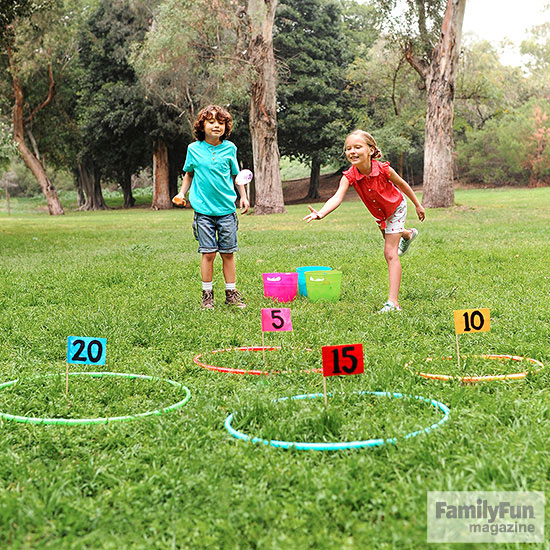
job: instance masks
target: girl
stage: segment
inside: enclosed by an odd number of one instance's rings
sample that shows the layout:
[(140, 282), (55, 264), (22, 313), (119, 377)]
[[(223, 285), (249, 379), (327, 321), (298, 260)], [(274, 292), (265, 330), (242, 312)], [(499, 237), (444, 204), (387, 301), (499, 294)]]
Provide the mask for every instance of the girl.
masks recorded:
[[(194, 126), (194, 133), (197, 140), (189, 145), (184, 166), (184, 175), (180, 192), (173, 200), (177, 204), (185, 204), (185, 194), (191, 186), (189, 199), (194, 211), (193, 231), (200, 245), (198, 250), (202, 255), (201, 267), (202, 287), (202, 309), (214, 310), (213, 282), (213, 264), (218, 251), (222, 258), (225, 286), (226, 304), (243, 308), (245, 304), (236, 288), (236, 272), (234, 254), (238, 249), (237, 242), (237, 234), (238, 222), (235, 203), (237, 197), (234, 185), (234, 178), (239, 172), (236, 154), (237, 150), (235, 144), (225, 139), (230, 135), (232, 128), (232, 116), (220, 106), (210, 105), (200, 111)], [(241, 213), (245, 213), (249, 207), (245, 186), (237, 185), (240, 198)]]
[(310, 214), (303, 218), (307, 222), (324, 217), (337, 208), (341, 203), (350, 185), (354, 187), (361, 199), (375, 218), (385, 239), (384, 252), (389, 271), (389, 293), (388, 300), (378, 312), (383, 313), (402, 310), (398, 302), (398, 296), (401, 279), (401, 265), (399, 256), (404, 255), (419, 232), (415, 229), (406, 230), (404, 226), (407, 208), (406, 195), (415, 205), (418, 218), (422, 222), (425, 217), (425, 212), (411, 187), (390, 167), (388, 162), (382, 163), (377, 160), (382, 155), (371, 134), (361, 130), (355, 130), (347, 136), (344, 149), (345, 154), (352, 166), (344, 172), (336, 192), (318, 212), (309, 205)]

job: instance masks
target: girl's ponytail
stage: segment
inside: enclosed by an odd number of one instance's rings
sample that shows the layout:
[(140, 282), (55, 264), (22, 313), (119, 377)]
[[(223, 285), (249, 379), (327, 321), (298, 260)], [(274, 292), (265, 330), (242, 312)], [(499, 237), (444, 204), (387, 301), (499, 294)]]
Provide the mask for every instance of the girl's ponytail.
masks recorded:
[(374, 148), (374, 152), (371, 158), (376, 159), (383, 157), (381, 151), (378, 147), (373, 137), (369, 133), (365, 131), (360, 129), (356, 129), (349, 134), (346, 138), (352, 135), (358, 135), (362, 137), (366, 144), (367, 144)]

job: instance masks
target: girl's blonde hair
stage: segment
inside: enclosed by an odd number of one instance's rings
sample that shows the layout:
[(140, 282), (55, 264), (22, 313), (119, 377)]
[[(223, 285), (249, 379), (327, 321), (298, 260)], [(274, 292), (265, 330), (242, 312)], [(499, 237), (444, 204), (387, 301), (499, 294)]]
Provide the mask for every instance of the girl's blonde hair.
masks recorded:
[(357, 135), (361, 137), (365, 142), (367, 144), (374, 148), (374, 152), (371, 158), (377, 159), (381, 157), (382, 155), (381, 151), (376, 144), (375, 140), (369, 133), (365, 131), (360, 129), (356, 129), (346, 136), (346, 141), (348, 137), (353, 135)]

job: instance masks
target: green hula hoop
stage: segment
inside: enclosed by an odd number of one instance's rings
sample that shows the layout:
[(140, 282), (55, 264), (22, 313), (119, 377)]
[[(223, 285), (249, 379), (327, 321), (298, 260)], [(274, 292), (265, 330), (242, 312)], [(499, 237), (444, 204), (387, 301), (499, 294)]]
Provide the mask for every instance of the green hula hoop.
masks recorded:
[[(0, 412), (0, 418), (17, 422), (23, 423), (45, 425), (79, 425), (106, 424), (111, 422), (128, 421), (150, 416), (159, 415), (181, 408), (188, 402), (191, 396), (190, 390), (185, 386), (178, 382), (163, 378), (145, 375), (126, 373), (104, 372), (70, 372), (68, 376), (79, 376), (83, 375), (97, 378), (106, 377), (115, 377), (163, 381), (169, 384), (182, 389), (185, 393), (185, 397), (180, 401), (174, 404), (158, 409), (132, 415), (119, 416), (114, 417), (71, 419), (67, 418), (41, 418), (21, 416)], [(15, 385), (20, 379), (5, 382), (0, 384), (0, 389)], [(61, 374), (48, 374), (36, 377), (37, 378), (52, 376), (61, 376)]]

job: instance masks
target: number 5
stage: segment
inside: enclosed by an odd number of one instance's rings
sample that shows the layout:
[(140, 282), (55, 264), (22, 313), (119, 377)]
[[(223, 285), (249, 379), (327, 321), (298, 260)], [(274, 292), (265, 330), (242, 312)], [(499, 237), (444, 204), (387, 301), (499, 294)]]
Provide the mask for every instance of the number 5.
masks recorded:
[(284, 318), (280, 315), (281, 311), (280, 309), (272, 309), (270, 313), (273, 321), (272, 324), (273, 328), (277, 329), (281, 329), (284, 326), (285, 322)]

